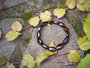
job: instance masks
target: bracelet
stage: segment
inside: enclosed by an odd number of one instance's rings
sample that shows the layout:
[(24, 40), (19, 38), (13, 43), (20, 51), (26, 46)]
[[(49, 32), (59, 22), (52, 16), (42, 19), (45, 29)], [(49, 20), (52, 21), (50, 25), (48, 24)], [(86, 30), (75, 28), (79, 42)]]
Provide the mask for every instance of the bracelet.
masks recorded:
[[(38, 28), (37, 36), (37, 40), (38, 44), (42, 46), (44, 49), (48, 49), (49, 51), (56, 52), (54, 51), (59, 50), (63, 48), (65, 44), (67, 44), (69, 40), (69, 34), (70, 36), (68, 28), (66, 27), (64, 23), (60, 22), (59, 22), (55, 20), (56, 21), (50, 21), (42, 23)], [(50, 47), (48, 46), (42, 41), (41, 36), (41, 32), (43, 27), (47, 25), (48, 24), (54, 24), (58, 25), (63, 28), (63, 29), (66, 33), (66, 36), (62, 43), (59, 44), (55, 47)]]

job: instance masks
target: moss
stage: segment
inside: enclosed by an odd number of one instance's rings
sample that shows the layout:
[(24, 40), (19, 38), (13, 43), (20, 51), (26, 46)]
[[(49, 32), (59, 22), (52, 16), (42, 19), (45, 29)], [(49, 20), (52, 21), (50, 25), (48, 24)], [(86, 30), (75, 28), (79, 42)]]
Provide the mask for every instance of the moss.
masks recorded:
[(74, 28), (74, 29), (78, 36), (82, 37), (84, 33), (83, 34), (83, 30), (80, 23), (77, 23), (81, 21), (77, 20), (72, 19), (74, 18), (69, 18), (65, 16), (65, 19), (66, 17), (68, 21)]
[(59, 2), (61, 6), (61, 8), (66, 8), (65, 1), (66, 0), (59, 0)]
[(44, 10), (44, 11), (57, 8), (56, 6), (52, 6), (54, 7), (49, 7), (45, 9)]
[(47, 1), (49, 5), (50, 4), (55, 2), (53, 1), (49, 1), (51, 0)]
[(22, 9), (21, 11), (22, 13), (25, 12), (25, 9)]
[(32, 17), (32, 16), (31, 12), (27, 12), (29, 13), (26, 13), (21, 17), (25, 20), (27, 20)]

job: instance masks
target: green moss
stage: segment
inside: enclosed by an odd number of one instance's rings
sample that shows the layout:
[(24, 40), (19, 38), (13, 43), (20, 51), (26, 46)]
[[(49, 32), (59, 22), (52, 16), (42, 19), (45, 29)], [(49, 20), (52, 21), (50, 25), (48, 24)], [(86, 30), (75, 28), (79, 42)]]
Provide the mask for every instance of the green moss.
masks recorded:
[(25, 12), (25, 9), (22, 9), (21, 11), (22, 13)]
[(50, 4), (55, 2), (53, 1), (49, 1), (51, 0), (47, 1), (49, 5)]
[(66, 8), (65, 1), (66, 0), (59, 0), (59, 1), (61, 8)]
[(26, 13), (21, 17), (25, 20), (27, 20), (31, 18), (32, 16), (31, 12), (27, 12), (29, 13)]
[(78, 36), (82, 37), (83, 35), (84, 34), (80, 23), (77, 23), (81, 21), (77, 20), (72, 19), (74, 18), (69, 18), (65, 16), (65, 19), (66, 17), (68, 21), (74, 28), (74, 29)]
[(54, 7), (49, 7), (45, 9), (44, 10), (44, 11), (57, 8), (56, 6), (52, 6)]

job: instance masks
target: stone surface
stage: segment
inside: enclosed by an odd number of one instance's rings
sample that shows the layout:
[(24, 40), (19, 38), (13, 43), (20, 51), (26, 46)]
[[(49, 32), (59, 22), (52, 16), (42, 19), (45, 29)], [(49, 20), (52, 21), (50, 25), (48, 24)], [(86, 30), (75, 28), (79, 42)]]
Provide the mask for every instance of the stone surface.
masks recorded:
[(29, 0), (5, 0), (4, 5), (5, 3), (6, 8), (7, 8), (20, 4), (25, 2)]
[[(65, 37), (65, 33), (62, 28), (56, 25), (53, 25), (50, 27), (47, 26), (43, 28), (42, 35), (42, 39), (44, 42), (45, 43), (48, 45), (50, 45), (50, 44), (54, 39), (55, 41), (55, 45), (56, 45), (62, 42)], [(68, 45), (67, 43), (63, 49), (58, 51), (58, 54), (60, 54), (68, 52), (73, 49), (77, 49), (78, 47), (77, 41), (78, 37), (73, 28), (68, 22), (66, 18), (63, 18), (59, 19), (55, 18), (53, 19), (64, 23), (65, 23), (65, 25), (69, 28), (70, 34), (70, 39), (68, 43)], [(37, 32), (37, 28), (35, 28), (32, 34), (32, 39), (27, 48), (25, 51), (25, 54), (29, 54), (36, 58), (38, 56), (41, 54), (44, 54), (45, 49), (42, 48), (37, 42), (37, 36), (36, 38), (37, 34), (36, 36)], [(51, 68), (49, 67), (54, 68), (56, 67), (57, 68), (61, 67), (62, 68), (65, 68), (65, 66), (63, 67), (63, 65), (61, 64), (69, 65), (70, 63), (67, 58), (67, 55), (63, 55), (63, 56), (56, 57), (52, 59), (50, 59), (50, 60), (45, 62), (42, 64), (41, 64), (40, 68)], [(82, 54), (83, 56), (83, 51), (79, 51), (81, 55)], [(76, 68), (76, 64), (74, 67)], [(58, 66), (59, 65), (61, 66)]]
[[(31, 28), (28, 30), (23, 31), (23, 35), (18, 37), (16, 40), (9, 42), (5, 39), (1, 39), (0, 42), (0, 55), (1, 55), (8, 59), (9, 60), (14, 61), (12, 62), (17, 61), (21, 61), (22, 55), (23, 50), (24, 52), (25, 47), (27, 44), (28, 43), (24, 41), (24, 39), (29, 38), (30, 38), (30, 33), (32, 32), (32, 28)], [(0, 28), (2, 29), (3, 35), (4, 37), (5, 35), (5, 34), (11, 30), (11, 24), (17, 20), (23, 25), (25, 25), (22, 27), (26, 26), (25, 23), (27, 23), (22, 20), (23, 19), (15, 18), (6, 18), (8, 19), (4, 19), (0, 21)], [(31, 30), (31, 31), (30, 32), (30, 30)], [(23, 38), (23, 36), (24, 36), (24, 37)]]

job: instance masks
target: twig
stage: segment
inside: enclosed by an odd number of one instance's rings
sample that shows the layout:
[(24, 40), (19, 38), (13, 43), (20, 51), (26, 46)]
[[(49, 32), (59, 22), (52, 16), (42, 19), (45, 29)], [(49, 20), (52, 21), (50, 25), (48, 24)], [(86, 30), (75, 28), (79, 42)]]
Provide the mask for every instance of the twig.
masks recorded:
[(30, 26), (31, 25), (27, 26), (26, 27), (22, 29), (22, 31), (27, 30), (25, 29), (32, 27)]
[(19, 64), (23, 64), (20, 62), (14, 62), (13, 64), (15, 65)]

